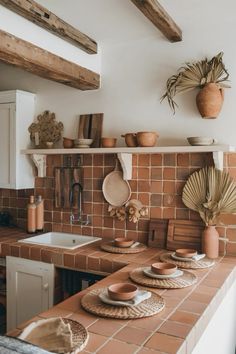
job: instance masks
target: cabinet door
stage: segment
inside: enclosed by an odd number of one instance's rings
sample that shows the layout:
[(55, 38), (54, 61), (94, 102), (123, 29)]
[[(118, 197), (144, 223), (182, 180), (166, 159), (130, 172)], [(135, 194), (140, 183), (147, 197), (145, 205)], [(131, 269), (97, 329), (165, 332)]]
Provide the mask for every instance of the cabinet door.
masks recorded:
[(53, 306), (54, 273), (54, 265), (45, 263), (12, 257), (7, 257), (7, 329), (8, 331), (17, 327), (21, 323), (28, 320)]
[(0, 177), (0, 188), (10, 188), (14, 181), (14, 172), (15, 159), (14, 155), (15, 143), (14, 133), (15, 129), (15, 103), (9, 104), (0, 104), (0, 166), (1, 170)]

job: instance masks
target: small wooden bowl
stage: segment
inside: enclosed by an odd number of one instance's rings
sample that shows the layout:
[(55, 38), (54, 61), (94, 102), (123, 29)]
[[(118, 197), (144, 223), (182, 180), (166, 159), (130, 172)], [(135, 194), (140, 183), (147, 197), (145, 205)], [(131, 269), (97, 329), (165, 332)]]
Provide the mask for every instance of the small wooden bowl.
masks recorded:
[(139, 146), (142, 147), (151, 147), (155, 146), (157, 141), (158, 135), (156, 132), (138, 132), (137, 135), (137, 141)]
[(184, 258), (190, 258), (196, 255), (197, 255), (197, 251), (194, 249), (177, 249), (175, 252), (176, 256)]
[(69, 138), (63, 137), (63, 147), (66, 148), (73, 148), (74, 144), (74, 140)]
[(134, 243), (134, 240), (123, 238), (115, 238), (114, 243), (116, 247), (128, 248), (129, 247)]
[(110, 285), (108, 288), (108, 293), (109, 297), (113, 300), (120, 301), (127, 301), (133, 299), (136, 295), (138, 291), (138, 287), (136, 285), (128, 283), (115, 283), (117, 284)]
[(137, 147), (138, 145), (136, 134), (137, 133), (127, 133), (123, 135), (120, 136), (125, 138), (125, 142), (128, 147)]
[(177, 267), (175, 264), (168, 263), (156, 262), (158, 263), (153, 263), (151, 266), (151, 270), (155, 273), (161, 275), (168, 275), (172, 274), (176, 271)]
[(107, 148), (111, 148), (116, 146), (116, 143), (117, 139), (115, 138), (106, 137), (102, 137), (101, 140), (101, 146)]

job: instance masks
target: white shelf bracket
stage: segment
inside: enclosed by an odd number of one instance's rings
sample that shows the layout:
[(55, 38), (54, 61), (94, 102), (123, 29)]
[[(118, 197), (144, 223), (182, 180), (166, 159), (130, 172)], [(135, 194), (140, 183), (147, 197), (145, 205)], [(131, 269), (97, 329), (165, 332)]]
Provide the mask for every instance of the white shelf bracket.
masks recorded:
[(131, 180), (132, 178), (132, 154), (130, 153), (118, 153), (117, 156), (121, 164), (121, 165), (123, 172), (123, 179), (126, 180)]
[(38, 177), (46, 177), (46, 155), (40, 154), (32, 154), (31, 156), (33, 161), (36, 166), (38, 170)]
[(213, 152), (213, 158), (215, 166), (215, 168), (216, 168), (222, 171), (223, 169), (224, 155), (223, 151), (217, 151)]

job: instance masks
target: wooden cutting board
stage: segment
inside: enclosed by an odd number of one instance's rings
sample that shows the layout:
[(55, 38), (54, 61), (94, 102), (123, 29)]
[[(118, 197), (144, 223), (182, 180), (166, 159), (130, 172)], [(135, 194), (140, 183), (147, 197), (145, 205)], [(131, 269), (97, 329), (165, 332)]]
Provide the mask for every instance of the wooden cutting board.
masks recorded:
[(148, 245), (149, 247), (166, 248), (167, 237), (168, 225), (168, 219), (151, 219), (149, 226)]
[(199, 252), (201, 249), (201, 236), (203, 229), (204, 231), (205, 225), (198, 221), (182, 220), (178, 220), (170, 219), (168, 224), (167, 241), (166, 248), (169, 250), (175, 250), (179, 248), (190, 248), (197, 249)]
[[(82, 183), (82, 172), (81, 168), (73, 167), (55, 167), (54, 171), (55, 179), (55, 207), (58, 208), (62, 208), (69, 209), (71, 208), (70, 201), (70, 195), (71, 187), (74, 183), (78, 182)], [(77, 199), (77, 197), (75, 194), (74, 199), (76, 204)], [(75, 205), (75, 208), (79, 206)], [(75, 193), (76, 194), (76, 190)]]
[(100, 147), (100, 142), (102, 133), (103, 119), (104, 114), (102, 113), (95, 113), (93, 114), (88, 114), (80, 115), (80, 118), (78, 136), (79, 138), (92, 139), (93, 139), (93, 142), (91, 146), (92, 148)]

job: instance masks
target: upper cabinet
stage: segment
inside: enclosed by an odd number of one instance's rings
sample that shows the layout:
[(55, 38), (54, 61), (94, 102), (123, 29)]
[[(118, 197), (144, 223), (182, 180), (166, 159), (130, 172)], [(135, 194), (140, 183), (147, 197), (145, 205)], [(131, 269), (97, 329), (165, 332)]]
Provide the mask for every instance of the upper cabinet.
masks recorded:
[(32, 173), (32, 167), (29, 159), (25, 159), (25, 157), (20, 154), (20, 150), (29, 144), (30, 141), (28, 129), (29, 125), (33, 122), (35, 106), (35, 94), (17, 90), (15, 91), (6, 91), (0, 92), (0, 164), (1, 168), (0, 179), (0, 188), (21, 189), (30, 188), (34, 188), (34, 177)]

